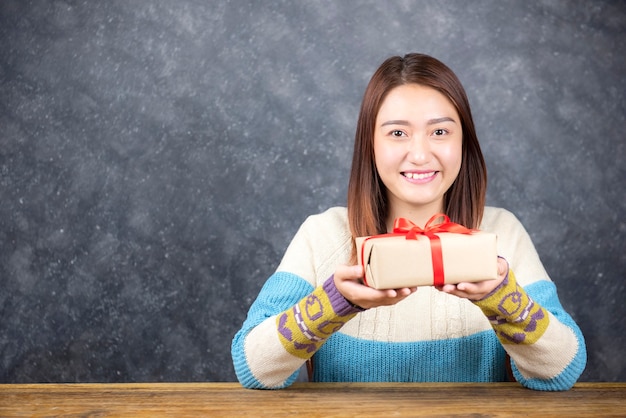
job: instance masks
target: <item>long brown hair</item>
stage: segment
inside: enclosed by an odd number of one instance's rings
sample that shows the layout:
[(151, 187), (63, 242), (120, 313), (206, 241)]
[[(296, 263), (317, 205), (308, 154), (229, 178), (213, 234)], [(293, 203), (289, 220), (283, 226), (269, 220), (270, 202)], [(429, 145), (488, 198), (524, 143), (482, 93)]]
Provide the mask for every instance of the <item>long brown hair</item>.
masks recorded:
[(433, 88), (445, 95), (456, 108), (462, 125), (463, 140), (462, 145), (462, 160), (459, 174), (444, 196), (444, 210), (451, 220), (471, 228), (477, 228), (481, 221), (484, 209), (487, 183), (486, 167), (475, 130), (468, 99), (462, 85), (453, 71), (440, 61), (427, 55), (412, 53), (403, 57), (395, 56), (387, 59), (377, 70), (372, 77), (364, 94), (356, 130), (352, 165), (348, 189), (348, 218), (353, 237), (372, 235), (386, 233), (386, 222), (389, 209), (385, 186), (380, 179), (376, 170), (373, 145), (376, 118), (382, 103), (389, 91), (398, 86), (413, 83)]

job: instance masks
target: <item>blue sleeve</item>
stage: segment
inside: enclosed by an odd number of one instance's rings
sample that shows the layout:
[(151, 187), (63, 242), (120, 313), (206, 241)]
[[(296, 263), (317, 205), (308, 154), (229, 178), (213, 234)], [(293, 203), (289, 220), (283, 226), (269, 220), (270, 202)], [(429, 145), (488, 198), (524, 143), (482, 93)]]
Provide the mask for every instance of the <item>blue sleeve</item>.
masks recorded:
[(562, 306), (558, 297), (555, 284), (551, 281), (541, 280), (528, 285), (525, 289), (527, 293), (534, 301), (554, 315), (560, 322), (572, 330), (578, 342), (578, 349), (574, 357), (566, 368), (558, 375), (550, 379), (527, 379), (523, 377), (512, 361), (512, 370), (515, 377), (523, 386), (536, 390), (555, 391), (568, 390), (574, 385), (586, 367), (587, 358), (586, 345), (580, 328)]
[[(301, 278), (293, 274), (284, 272), (277, 272), (270, 277), (264, 285), (256, 299), (251, 306), (242, 327), (234, 336), (231, 347), (231, 353), (235, 372), (240, 383), (246, 388), (263, 388), (262, 384), (256, 380), (247, 363), (244, 343), (246, 335), (255, 327), (265, 320), (290, 308), (313, 291), (313, 286)], [(298, 370), (292, 377), (284, 385), (288, 386), (297, 378)]]

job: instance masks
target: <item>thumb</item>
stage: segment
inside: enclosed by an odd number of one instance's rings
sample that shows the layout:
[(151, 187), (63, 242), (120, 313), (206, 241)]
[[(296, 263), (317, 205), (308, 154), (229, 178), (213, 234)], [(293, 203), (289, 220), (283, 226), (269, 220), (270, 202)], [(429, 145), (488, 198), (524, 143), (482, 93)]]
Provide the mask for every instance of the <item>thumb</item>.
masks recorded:
[(335, 274), (336, 277), (342, 280), (354, 280), (359, 279), (363, 277), (363, 270), (362, 266), (358, 265), (351, 266), (339, 266), (336, 271)]

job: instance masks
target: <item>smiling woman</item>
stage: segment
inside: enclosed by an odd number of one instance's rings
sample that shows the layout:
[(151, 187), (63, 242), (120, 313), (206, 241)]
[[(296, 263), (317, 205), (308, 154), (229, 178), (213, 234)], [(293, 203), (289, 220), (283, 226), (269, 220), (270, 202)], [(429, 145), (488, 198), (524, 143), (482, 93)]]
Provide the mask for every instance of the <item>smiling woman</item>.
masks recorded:
[[(279, 267), (262, 288), (232, 346), (234, 366), (240, 382), (248, 388), (283, 388), (294, 382), (303, 363), (308, 362), (312, 381), (499, 381), (514, 379), (529, 388), (540, 390), (565, 390), (575, 384), (586, 364), (585, 342), (578, 326), (562, 308), (554, 286), (543, 267), (528, 234), (518, 220), (504, 209), (485, 207), (486, 170), (465, 94), (456, 76), (441, 62), (427, 55), (411, 54), (386, 60), (372, 78), (366, 90), (357, 127), (347, 208), (334, 208), (308, 218), (294, 237)], [(458, 223), (498, 235), (497, 254), (492, 255), (497, 277), (478, 277), (478, 281), (394, 289), (374, 289), (363, 283), (364, 267), (355, 263), (356, 237), (388, 233), (397, 219), (420, 225), (442, 213)], [(432, 259), (415, 255), (401, 263), (430, 264)], [(475, 260), (451, 259), (462, 270)], [(436, 265), (433, 247), (432, 268)]]

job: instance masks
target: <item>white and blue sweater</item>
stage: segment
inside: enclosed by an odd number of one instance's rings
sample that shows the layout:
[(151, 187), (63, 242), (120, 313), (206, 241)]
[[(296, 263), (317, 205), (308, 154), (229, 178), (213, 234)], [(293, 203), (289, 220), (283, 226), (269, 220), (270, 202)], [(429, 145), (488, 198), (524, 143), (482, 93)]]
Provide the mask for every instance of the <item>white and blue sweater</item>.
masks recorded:
[(296, 380), (304, 362), (313, 356), (315, 381), (384, 382), (486, 382), (507, 381), (508, 361), (515, 380), (528, 388), (540, 390), (567, 390), (577, 381), (586, 364), (586, 349), (580, 329), (560, 304), (554, 283), (549, 278), (526, 231), (514, 215), (503, 209), (486, 207), (480, 229), (498, 234), (498, 253), (508, 261), (510, 269), (507, 279), (485, 299), (475, 302), (452, 296), (427, 285), (394, 306), (380, 307), (362, 311), (352, 306), (335, 288), (332, 276), (337, 266), (350, 263), (353, 245), (345, 208), (333, 208), (323, 213), (309, 217), (302, 225), (289, 246), (276, 272), (268, 279), (249, 311), (248, 316), (232, 343), (232, 357), (238, 380), (247, 388), (274, 389), (287, 387)]

